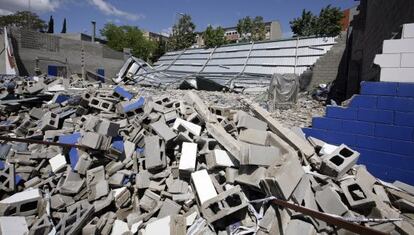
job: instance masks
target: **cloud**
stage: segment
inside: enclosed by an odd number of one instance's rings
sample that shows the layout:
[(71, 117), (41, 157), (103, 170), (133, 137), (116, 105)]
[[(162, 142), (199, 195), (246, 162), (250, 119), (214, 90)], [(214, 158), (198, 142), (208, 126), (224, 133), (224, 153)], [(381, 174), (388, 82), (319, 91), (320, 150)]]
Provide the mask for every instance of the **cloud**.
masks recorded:
[(121, 20), (116, 18), (117, 19), (106, 19), (106, 21), (111, 23), (120, 24), (121, 22)]
[(146, 17), (142, 14), (135, 14), (120, 10), (111, 4), (103, 0), (90, 0), (90, 3), (95, 6), (101, 11), (105, 14), (115, 16), (122, 17), (129, 20), (134, 21), (144, 18)]
[(167, 36), (168, 37), (172, 35), (172, 27), (167, 27), (169, 28), (163, 29), (161, 30), (160, 34), (164, 36)]
[(11, 12), (27, 10), (29, 9), (29, 1), (30, 3), (30, 10), (36, 12), (48, 12), (55, 11), (60, 5), (62, 0), (30, 0), (32, 1), (24, 0), (0, 0), (0, 3), (2, 12), (6, 11)]
[(12, 12), (7, 10), (1, 9), (0, 10), (0, 16), (9, 15), (14, 13)]

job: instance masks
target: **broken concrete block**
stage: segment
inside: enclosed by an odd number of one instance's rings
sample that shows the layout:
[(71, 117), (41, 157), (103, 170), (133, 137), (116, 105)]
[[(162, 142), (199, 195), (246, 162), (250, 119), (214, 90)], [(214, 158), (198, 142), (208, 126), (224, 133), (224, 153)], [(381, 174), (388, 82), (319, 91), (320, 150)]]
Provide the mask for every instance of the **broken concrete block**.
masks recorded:
[(17, 216), (4, 216), (0, 217), (0, 234), (4, 234), (4, 235), (8, 234), (13, 235), (25, 235), (29, 234), (28, 226), (25, 217)]
[(98, 98), (93, 97), (90, 99), (89, 106), (102, 111), (107, 112), (112, 112), (114, 108), (114, 104), (113, 103), (102, 99), (98, 99)]
[(197, 153), (197, 144), (184, 142), (182, 145), (181, 155), (179, 165), (179, 170), (185, 172), (193, 172), (195, 169)]
[(312, 224), (305, 222), (304, 221), (295, 219), (290, 221), (284, 233), (287, 234), (291, 234), (312, 235), (316, 235), (317, 233), (317, 232)]
[(186, 227), (184, 223), (185, 223), (183, 217), (177, 216), (179, 217), (173, 216), (167, 216), (160, 219), (153, 221), (146, 226), (145, 230), (145, 234), (155, 234), (176, 235), (185, 235), (186, 233)]
[(129, 228), (127, 223), (121, 220), (117, 220), (119, 219), (115, 220), (112, 228), (111, 235), (125, 234), (129, 234), (130, 232)]
[(79, 142), (79, 144), (80, 144), (93, 149), (99, 149), (104, 150), (108, 149), (109, 146), (111, 142), (111, 138), (107, 137), (104, 136), (97, 133), (91, 132), (85, 132), (82, 136)]
[(342, 177), (350, 168), (355, 165), (358, 159), (360, 154), (357, 152), (352, 150), (348, 147), (346, 145), (342, 144), (331, 154), (323, 156), (323, 159), (320, 171), (324, 174), (334, 177), (338, 179)]
[(50, 159), (49, 160), (49, 164), (51, 165), (52, 169), (53, 172), (56, 173), (63, 169), (67, 163), (66, 160), (65, 156), (61, 154), (59, 154), (54, 157)]
[(365, 190), (367, 189), (357, 182), (353, 180), (348, 180), (341, 183), (341, 188), (346, 197), (349, 204), (353, 209), (357, 209), (361, 211), (366, 211), (371, 209), (375, 204), (371, 191)]
[(181, 208), (181, 205), (178, 204), (171, 200), (167, 198), (168, 199), (164, 200), (160, 209), (160, 211), (157, 218), (161, 219), (161, 218), (178, 214)]
[(55, 227), (56, 231), (56, 234), (76, 234), (80, 233), (83, 227), (88, 223), (94, 212), (94, 207), (89, 205), (90, 206), (84, 207), (80, 205), (79, 205), (73, 209), (64, 215), (64, 216)]
[(127, 100), (131, 100), (133, 97), (133, 95), (123, 88), (119, 86), (116, 86), (113, 91), (113, 96), (118, 97), (116, 98), (121, 97), (122, 97), (126, 99)]
[(63, 184), (60, 188), (59, 190), (61, 194), (67, 195), (71, 195), (79, 193), (81, 189), (84, 185), (85, 181), (85, 179), (82, 179), (79, 174), (76, 173), (71, 171), (72, 170), (68, 170), (66, 173), (67, 175)]
[(266, 145), (266, 140), (267, 142), (268, 135), (266, 131), (264, 131), (253, 129), (244, 129), (246, 130), (241, 130), (238, 139), (241, 141), (252, 144), (259, 145)]
[(274, 164), (278, 162), (281, 155), (279, 149), (275, 148), (276, 147), (270, 146), (271, 147), (249, 144), (243, 144), (241, 150), (241, 155), (240, 164), (243, 165), (250, 165), (269, 166)]
[(189, 186), (187, 182), (182, 180), (177, 179), (175, 180), (169, 184), (167, 183), (168, 188), (168, 192), (174, 194), (183, 194), (188, 192), (188, 186)]
[(239, 144), (231, 135), (226, 132), (222, 126), (216, 124), (206, 123), (207, 130), (211, 136), (217, 140), (228, 152), (238, 160), (240, 160), (240, 150), (241, 148)]
[(34, 214), (37, 212), (38, 204), (40, 203), (41, 195), (39, 189), (28, 189), (28, 190), (16, 193), (11, 196), (4, 199), (0, 201), (0, 215), (9, 216), (29, 216)]
[(1, 171), (0, 172), (0, 191), (10, 192), (14, 191), (16, 186), (15, 183), (15, 171), (14, 164), (10, 164)]
[(140, 201), (140, 207), (146, 211), (150, 211), (157, 207), (160, 201), (160, 196), (153, 192), (147, 189), (144, 194)]
[(206, 170), (201, 170), (192, 173), (191, 176), (192, 181), (194, 188), (197, 193), (198, 199), (201, 206), (205, 201), (206, 201), (218, 195), (209, 175), (208, 174)]
[(342, 202), (339, 195), (330, 187), (328, 186), (321, 191), (316, 191), (315, 196), (316, 201), (323, 211), (329, 213), (337, 215), (341, 215), (345, 214), (348, 210), (348, 209)]
[(201, 130), (202, 129), (201, 126), (200, 126), (188, 121), (186, 121), (180, 118), (177, 118), (174, 123), (173, 128), (174, 130), (178, 131), (178, 129), (180, 125), (187, 129), (189, 132), (196, 136), (200, 136)]
[(97, 133), (102, 135), (114, 137), (118, 136), (118, 133), (120, 126), (118, 123), (108, 121), (108, 120), (103, 119), (98, 125), (96, 129)]
[(397, 187), (414, 196), (414, 186), (412, 186), (397, 180), (398, 181), (396, 181), (392, 184)]
[(157, 136), (147, 136), (144, 138), (145, 146), (144, 151), (145, 159), (145, 163), (146, 169), (151, 170), (159, 169), (161, 168), (165, 168), (167, 164), (166, 159), (165, 152), (165, 146), (163, 140), (162, 140)]
[(150, 173), (146, 170), (141, 170), (136, 176), (136, 185), (138, 188), (139, 189), (145, 189), (149, 187), (150, 181)]
[(29, 233), (29, 235), (48, 234), (52, 229), (53, 225), (50, 220), (50, 219), (47, 214), (44, 214), (43, 216), (36, 220), (32, 226), (31, 227)]
[(91, 201), (96, 200), (104, 196), (108, 195), (109, 191), (109, 187), (108, 183), (105, 179), (105, 173), (103, 165), (98, 167), (94, 168), (87, 171), (87, 178), (86, 183), (88, 190), (88, 200)]
[(298, 184), (305, 173), (300, 162), (296, 157), (286, 159), (281, 165), (272, 165), (266, 170), (265, 177), (261, 182), (268, 194), (276, 196), (285, 200), (289, 199), (295, 188)]

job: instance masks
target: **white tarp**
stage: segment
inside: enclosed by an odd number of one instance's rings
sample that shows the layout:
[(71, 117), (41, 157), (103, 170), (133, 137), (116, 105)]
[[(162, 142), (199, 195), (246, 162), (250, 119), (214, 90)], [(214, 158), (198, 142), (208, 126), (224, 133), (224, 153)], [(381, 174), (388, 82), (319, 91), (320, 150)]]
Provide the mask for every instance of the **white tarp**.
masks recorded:
[(5, 52), (4, 50), (5, 60), (5, 74), (8, 75), (17, 75), (17, 70), (15, 62), (15, 60), (12, 47), (10, 45), (7, 33), (7, 30), (5, 26), (4, 31), (4, 44)]

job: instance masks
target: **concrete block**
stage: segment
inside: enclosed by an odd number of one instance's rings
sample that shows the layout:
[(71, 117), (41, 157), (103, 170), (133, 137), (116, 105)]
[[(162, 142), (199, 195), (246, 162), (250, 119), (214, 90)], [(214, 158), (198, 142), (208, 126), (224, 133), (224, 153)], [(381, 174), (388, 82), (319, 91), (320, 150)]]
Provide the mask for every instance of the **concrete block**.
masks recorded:
[(408, 24), (404, 24), (403, 26), (402, 37), (403, 39), (414, 38), (414, 23), (410, 23)]
[(253, 129), (265, 131), (267, 130), (267, 124), (264, 122), (260, 120), (249, 115), (243, 114), (242, 116), (240, 112), (237, 114), (239, 115), (238, 117), (237, 128)]
[(414, 186), (407, 184), (398, 180), (393, 182), (393, 185), (397, 187), (414, 196)]
[(332, 154), (323, 156), (322, 160), (323, 159), (320, 171), (324, 174), (334, 177), (338, 179), (342, 177), (348, 170), (354, 166), (358, 159), (360, 154), (358, 152), (354, 151), (345, 145), (341, 144)]
[(357, 118), (357, 114), (358, 110), (353, 108), (347, 108), (335, 106), (327, 106), (326, 111), (326, 117), (331, 118), (343, 119), (348, 120), (356, 120)]
[(84, 185), (85, 181), (85, 179), (81, 178), (80, 175), (74, 172), (72, 172), (69, 168), (68, 171), (65, 173), (67, 174), (62, 186), (61, 186), (59, 190), (61, 194), (66, 195), (73, 195), (79, 193)]
[(107, 112), (112, 112), (114, 109), (114, 105), (113, 103), (103, 99), (99, 99), (94, 97), (90, 99), (89, 106), (102, 111)]
[(99, 149), (104, 150), (108, 149), (109, 146), (111, 142), (111, 138), (104, 136), (94, 132), (84, 132), (79, 142), (79, 144), (86, 146), (93, 149)]
[(354, 108), (368, 108), (375, 109), (377, 106), (377, 96), (373, 95), (354, 95), (351, 100), (349, 106), (349, 107)]
[(392, 152), (392, 141), (388, 139), (381, 138), (368, 136), (357, 136), (357, 141), (356, 146), (358, 147), (375, 150), (380, 151)]
[(142, 96), (138, 99), (131, 100), (127, 102), (121, 102), (116, 105), (116, 107), (117, 111), (123, 114), (126, 114), (127, 117), (130, 117), (143, 112), (144, 110), (145, 100)]
[(198, 199), (201, 206), (205, 201), (206, 201), (217, 196), (217, 193), (209, 175), (208, 174), (206, 170), (201, 170), (195, 172), (191, 174), (191, 177), (194, 189), (197, 193)]
[(173, 139), (177, 136), (163, 121), (160, 121), (150, 124), (151, 129), (162, 138), (167, 142), (168, 142)]
[(37, 213), (37, 209), (40, 202), (41, 196), (39, 189), (29, 189), (24, 191), (16, 193), (0, 201), (0, 215), (5, 216), (28, 216), (33, 215)]
[(372, 123), (358, 121), (354, 121), (342, 120), (342, 129), (341, 131), (348, 133), (364, 135), (373, 136), (374, 134), (375, 125)]
[(244, 144), (246, 145), (242, 145), (241, 151), (241, 155), (240, 164), (243, 165), (250, 165), (269, 166), (274, 164), (280, 161), (281, 154), (279, 149), (275, 147), (271, 146), (270, 147), (250, 144)]
[(413, 98), (414, 97), (414, 93), (412, 91), (414, 88), (414, 83), (399, 83), (398, 85), (398, 89), (397, 96), (402, 97), (409, 97)]
[(79, 205), (73, 209), (66, 213), (55, 227), (57, 234), (76, 234), (80, 233), (82, 229), (89, 221), (93, 215), (94, 211), (94, 207), (90, 205), (85, 206)]
[(197, 153), (197, 144), (184, 142), (182, 145), (181, 155), (179, 165), (179, 169), (180, 171), (193, 172), (195, 169)]
[(394, 53), (392, 54), (378, 54), (375, 56), (374, 63), (375, 64), (379, 65), (382, 68), (397, 68), (401, 67), (401, 54), (399, 53)]
[(118, 123), (112, 122), (104, 119), (102, 120), (101, 120), (96, 129), (98, 134), (114, 137), (118, 136), (118, 132), (120, 128), (120, 126)]
[[(50, 219), (47, 214), (45, 214), (35, 221), (30, 230), (29, 235), (46, 234), (48, 234), (52, 229), (53, 225), (50, 221)], [(7, 234), (6, 232), (5, 234)]]
[(218, 142), (233, 156), (238, 160), (240, 159), (240, 145), (231, 135), (226, 132), (222, 126), (216, 124), (206, 123), (206, 127), (209, 134)]
[(410, 52), (414, 52), (414, 38), (410, 38), (406, 39), (402, 39), (388, 40), (384, 40), (383, 45), (383, 53), (399, 53)]
[(241, 141), (252, 144), (259, 145), (266, 145), (266, 141), (268, 136), (266, 131), (264, 131), (253, 129), (244, 129), (246, 130), (241, 130), (239, 135), (238, 138)]
[(353, 209), (361, 211), (368, 211), (373, 207), (375, 206), (375, 201), (372, 195), (371, 191), (368, 190), (364, 185), (357, 182), (353, 180), (346, 180), (348, 181), (341, 182), (341, 188), (349, 204)]
[(365, 95), (371, 95), (390, 96), (396, 96), (397, 94), (398, 87), (398, 83), (394, 82), (371, 82), (363, 81), (365, 82), (361, 82), (361, 90), (360, 94)]
[(414, 127), (405, 127), (388, 125), (376, 124), (375, 127), (375, 136), (380, 137), (398, 140), (402, 140), (411, 141), (413, 140)]
[(342, 202), (339, 195), (330, 187), (328, 186), (321, 191), (316, 191), (315, 196), (316, 201), (321, 208), (324, 212), (333, 214), (342, 216), (341, 215), (345, 214), (348, 210), (348, 209)]
[(49, 163), (52, 169), (53, 173), (56, 173), (63, 169), (66, 165), (67, 164), (65, 156), (61, 154), (59, 154), (54, 157), (50, 159), (49, 158)]
[(99, 166), (99, 167), (94, 168), (87, 171), (86, 179), (86, 183), (88, 191), (88, 200), (91, 201), (96, 200), (104, 196), (108, 195), (109, 191), (109, 187), (108, 183), (105, 179), (105, 171), (103, 166)]
[(127, 223), (121, 220), (117, 219), (118, 220), (115, 220), (111, 231), (111, 235), (125, 234), (129, 234), (130, 232), (129, 228)]
[(317, 233), (317, 232), (312, 224), (305, 222), (304, 221), (295, 219), (296, 220), (291, 220), (288, 224), (288, 225), (285, 231), (284, 230), (284, 234), (293, 234), (300, 235), (298, 234), (305, 235), (316, 235)]
[(8, 234), (13, 235), (25, 235), (29, 234), (28, 226), (25, 217), (17, 216), (4, 216), (0, 217), (0, 234), (4, 234), (4, 235)]
[(214, 149), (212, 152), (206, 155), (206, 160), (208, 168), (211, 169), (218, 167), (220, 168), (225, 167), (231, 167), (235, 166), (234, 162), (235, 160), (230, 157), (226, 151), (218, 149)]
[(378, 97), (378, 108), (390, 110), (393, 110), (405, 112), (413, 112), (414, 110), (414, 99), (409, 97)]
[(131, 100), (133, 98), (133, 94), (130, 93), (123, 88), (119, 86), (116, 86), (113, 91), (113, 96), (118, 97), (116, 98), (121, 97), (127, 100)]
[(150, 181), (150, 173), (146, 170), (141, 170), (136, 176), (136, 185), (138, 188), (139, 189), (145, 189), (149, 187)]
[(145, 234), (155, 234), (176, 235), (185, 235), (186, 231), (185, 218), (181, 216), (167, 216), (163, 218), (153, 221), (150, 223), (148, 223), (145, 229)]
[[(414, 77), (413, 79), (412, 75), (414, 72), (414, 68), (412, 67), (408, 67), (410, 68), (385, 68), (381, 69), (380, 77), (380, 81), (383, 82), (401, 82), (401, 83), (405, 82), (409, 83), (410, 82), (414, 82)], [(414, 43), (414, 38), (413, 41)]]
[(392, 124), (394, 121), (394, 113), (391, 111), (382, 110), (364, 109), (359, 109), (358, 112), (358, 120), (361, 121), (379, 123), (388, 124)]
[(261, 183), (268, 195), (273, 195), (280, 198), (284, 200), (288, 200), (296, 187), (305, 173), (297, 157), (296, 156), (288, 158), (280, 165), (272, 165), (266, 170), (265, 177), (261, 179)]
[(149, 212), (156, 208), (159, 205), (160, 201), (160, 196), (153, 192), (147, 189), (144, 194), (140, 201), (140, 207), (144, 210)]
[(401, 67), (403, 67), (414, 68), (414, 53), (402, 53), (401, 56)]
[(202, 127), (191, 122), (184, 120), (180, 118), (177, 118), (174, 123), (173, 128), (174, 130), (178, 131), (178, 127), (181, 125), (186, 128), (189, 132), (196, 136), (200, 136), (201, 131)]
[(394, 125), (401, 126), (405, 126), (414, 127), (414, 112), (395, 112)]
[(229, 221), (235, 220), (239, 221), (240, 219), (245, 217), (246, 210), (248, 205), (247, 200), (244, 194), (241, 190), (240, 186), (237, 186), (229, 190), (225, 191), (214, 197), (209, 199), (202, 204), (201, 209), (201, 213), (208, 223), (212, 223), (218, 227), (225, 227), (229, 225)]
[(329, 130), (338, 131), (344, 130), (342, 128), (342, 121), (341, 119), (329, 118), (318, 117), (314, 117), (313, 119), (312, 117), (312, 126), (313, 128)]
[(58, 129), (59, 123), (59, 117), (57, 114), (50, 112), (48, 112), (42, 117), (41, 122), (40, 129), (43, 131), (50, 130), (54, 130)]
[(15, 174), (15, 169), (14, 164), (10, 164), (1, 171), (0, 172), (0, 191), (11, 192), (12, 192), (15, 190), (16, 184), (15, 186), (16, 181)]
[(154, 170), (162, 168), (165, 168), (167, 164), (165, 152), (165, 146), (163, 140), (162, 140), (157, 136), (147, 136), (144, 138), (145, 146), (144, 151), (145, 159), (145, 163), (146, 169), (150, 170)]

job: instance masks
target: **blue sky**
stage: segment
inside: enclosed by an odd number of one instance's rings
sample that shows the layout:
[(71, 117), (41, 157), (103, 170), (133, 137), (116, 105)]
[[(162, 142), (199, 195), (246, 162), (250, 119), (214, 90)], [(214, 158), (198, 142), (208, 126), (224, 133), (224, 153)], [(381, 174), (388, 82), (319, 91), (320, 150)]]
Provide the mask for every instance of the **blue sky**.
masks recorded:
[(102, 28), (105, 23), (112, 22), (119, 25), (135, 25), (143, 29), (155, 32), (168, 32), (173, 24), (179, 17), (178, 13), (186, 13), (191, 15), (196, 25), (198, 31), (202, 31), (210, 24), (214, 26), (224, 26), (224, 27), (236, 25), (239, 18), (246, 16), (263, 16), (265, 21), (278, 20), (281, 22), (283, 31), (285, 35), (290, 35), (289, 21), (294, 18), (299, 16), (304, 8), (310, 10), (315, 13), (319, 12), (321, 8), (330, 4), (345, 9), (357, 5), (358, 1), (352, 0), (234, 0), (154, 0), (148, 1), (140, 0), (0, 0), (0, 14), (8, 14), (17, 10), (27, 10), (29, 7), (29, 1), (31, 10), (39, 14), (46, 22), (52, 14), (55, 20), (55, 32), (60, 32), (62, 24), (63, 18), (67, 17), (67, 24), (68, 32), (82, 32), (90, 34), (91, 30), (91, 26), (90, 21), (96, 20), (98, 29)]

